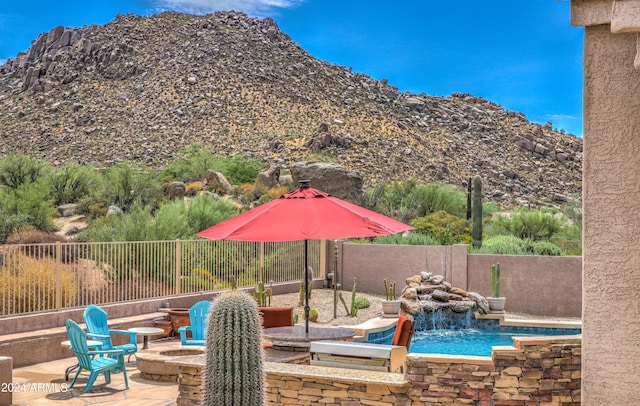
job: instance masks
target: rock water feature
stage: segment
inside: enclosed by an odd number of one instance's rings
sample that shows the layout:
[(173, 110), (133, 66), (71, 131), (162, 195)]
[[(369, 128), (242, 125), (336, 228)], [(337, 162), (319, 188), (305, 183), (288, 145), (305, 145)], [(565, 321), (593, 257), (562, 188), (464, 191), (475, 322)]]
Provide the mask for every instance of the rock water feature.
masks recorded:
[(485, 314), (489, 313), (489, 307), (486, 298), (476, 292), (469, 292), (453, 286), (444, 280), (443, 275), (437, 275), (427, 272), (421, 272), (420, 274), (407, 278), (405, 287), (400, 297), (402, 312), (412, 315), (415, 321), (415, 330), (460, 329), (477, 327), (474, 312)]

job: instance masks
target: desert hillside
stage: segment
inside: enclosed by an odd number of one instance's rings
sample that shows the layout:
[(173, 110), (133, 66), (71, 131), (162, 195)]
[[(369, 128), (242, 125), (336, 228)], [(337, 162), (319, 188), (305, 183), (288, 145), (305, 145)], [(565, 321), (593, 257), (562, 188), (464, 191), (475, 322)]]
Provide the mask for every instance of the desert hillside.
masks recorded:
[(33, 40), (31, 48), (0, 67), (0, 156), (13, 152), (28, 153), (56, 164), (71, 161), (102, 166), (127, 160), (158, 168), (181, 155), (181, 149), (195, 142), (218, 154), (258, 157), (268, 166), (278, 165), (284, 169), (293, 162), (314, 160), (332, 162), (363, 174), (367, 188), (381, 181), (415, 178), (423, 182), (444, 182), (462, 186), (471, 175), (480, 174), (485, 180), (485, 195), (507, 207), (558, 202), (581, 191), (582, 139), (528, 121), (523, 114), (506, 110), (495, 103), (466, 94), (439, 97), (399, 92), (393, 85), (314, 58), (280, 30), (272, 19), (252, 19), (241, 13), (223, 12), (201, 16), (167, 12), (149, 17), (119, 15), (109, 24), (80, 27), (57, 27)]

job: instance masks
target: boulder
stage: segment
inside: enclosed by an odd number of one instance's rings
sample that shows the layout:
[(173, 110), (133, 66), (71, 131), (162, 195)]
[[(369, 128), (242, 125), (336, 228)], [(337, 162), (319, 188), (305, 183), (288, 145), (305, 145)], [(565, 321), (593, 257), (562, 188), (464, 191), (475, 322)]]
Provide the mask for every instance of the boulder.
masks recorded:
[(405, 280), (406, 284), (409, 285), (412, 283), (416, 283), (414, 284), (420, 285), (422, 281), (422, 279), (420, 276), (416, 275), (413, 275), (415, 276), (410, 277)]
[(489, 310), (489, 306), (487, 301), (486, 298), (479, 294), (475, 292), (469, 292), (468, 291), (467, 296), (475, 302), (478, 312), (482, 314), (488, 314)]
[(170, 200), (175, 200), (184, 198), (186, 191), (186, 187), (185, 183), (181, 182), (171, 182), (167, 187), (167, 192), (166, 190), (167, 195)]
[(59, 212), (61, 217), (68, 217), (72, 216), (77, 206), (77, 204), (69, 203), (68, 204), (64, 204), (57, 207), (58, 212)]
[(260, 172), (257, 177), (254, 184), (254, 188), (261, 190), (274, 188), (280, 186), (279, 177), (280, 179), (280, 168), (276, 166), (270, 168), (265, 172)]
[(450, 291), (450, 293), (455, 294), (460, 296), (465, 297), (467, 296), (467, 292), (464, 290), (460, 288), (456, 287), (452, 287)]
[(309, 163), (303, 162), (293, 164), (290, 168), (294, 185), (298, 185), (300, 180), (309, 180), (311, 187), (318, 189), (338, 198), (350, 201), (356, 204), (363, 201), (365, 193), (363, 189), (363, 177), (358, 173), (354, 171), (350, 171), (338, 165), (327, 163), (313, 162)]
[(450, 298), (450, 296), (448, 293), (441, 290), (436, 289), (431, 293), (431, 297), (436, 301), (443, 302), (449, 302)]
[(207, 183), (208, 189), (217, 193), (222, 194), (227, 194), (232, 191), (233, 187), (231, 184), (221, 172), (216, 171), (212, 170), (208, 170), (205, 176)]

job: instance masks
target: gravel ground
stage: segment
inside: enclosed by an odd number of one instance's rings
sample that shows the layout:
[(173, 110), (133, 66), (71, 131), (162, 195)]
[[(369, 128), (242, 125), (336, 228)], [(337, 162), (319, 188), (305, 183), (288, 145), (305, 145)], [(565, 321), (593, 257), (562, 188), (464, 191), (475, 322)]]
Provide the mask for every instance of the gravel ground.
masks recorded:
[[(359, 309), (356, 317), (349, 317), (342, 303), (338, 298), (337, 305), (337, 317), (334, 319), (334, 291), (330, 289), (313, 289), (309, 301), (309, 306), (318, 310), (319, 317), (315, 323), (311, 321), (310, 326), (317, 325), (330, 325), (334, 326), (345, 325), (356, 325), (378, 316), (382, 313), (382, 308), (381, 301), (385, 297), (362, 293), (357, 293), (357, 296), (366, 297), (369, 301), (371, 305), (367, 308)], [(271, 307), (290, 306), (294, 306), (294, 315), (298, 314), (298, 324), (304, 325), (304, 305), (299, 303), (300, 299), (299, 293), (293, 293), (289, 294), (277, 295), (272, 297)], [(351, 298), (351, 291), (340, 291), (348, 307), (350, 306)]]
[[(382, 307), (381, 302), (385, 297), (357, 292), (357, 296), (361, 296), (367, 298), (371, 304), (368, 308), (359, 309), (356, 317), (349, 317), (342, 303), (338, 299), (337, 306), (337, 317), (333, 318), (334, 310), (333, 301), (334, 291), (329, 289), (313, 289), (308, 305), (317, 309), (319, 313), (318, 321), (309, 325), (330, 325), (334, 326), (345, 325), (356, 325), (379, 316), (382, 312)], [(298, 314), (298, 324), (304, 325), (304, 309), (303, 305), (299, 304), (299, 293), (293, 293), (273, 296), (271, 305), (275, 307), (282, 306), (294, 306), (294, 315)], [(580, 317), (553, 317), (514, 313), (509, 313), (507, 308), (506, 318), (516, 320), (528, 320), (562, 322), (580, 322)], [(350, 305), (351, 297), (351, 291), (340, 291), (348, 307)]]

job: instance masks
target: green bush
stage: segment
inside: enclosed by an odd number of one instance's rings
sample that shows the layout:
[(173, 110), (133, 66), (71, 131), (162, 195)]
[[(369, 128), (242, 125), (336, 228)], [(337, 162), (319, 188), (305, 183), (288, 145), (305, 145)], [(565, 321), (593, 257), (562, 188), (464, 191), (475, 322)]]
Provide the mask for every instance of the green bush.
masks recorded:
[(187, 204), (183, 201), (167, 202), (154, 212), (152, 206), (143, 206), (140, 201), (134, 202), (129, 211), (119, 216), (112, 216), (95, 221), (88, 229), (76, 238), (83, 241), (99, 242), (114, 241), (145, 241), (160, 240), (193, 239), (196, 233), (231, 217), (237, 212), (234, 204), (224, 199), (215, 199), (209, 196), (203, 195), (191, 199)]
[(8, 236), (24, 228), (30, 228), (33, 221), (31, 217), (25, 214), (21, 213), (14, 214), (10, 214), (4, 211), (0, 207), (0, 244), (4, 244)]
[(240, 155), (236, 155), (232, 157), (226, 157), (213, 154), (209, 151), (204, 150), (200, 144), (193, 144), (183, 151), (187, 158), (179, 159), (167, 165), (161, 174), (162, 177), (185, 182), (189, 182), (205, 178), (207, 171), (212, 170), (218, 171), (224, 174), (227, 179), (233, 184), (238, 185), (245, 183), (253, 183), (262, 167), (260, 160), (255, 158), (247, 158)]
[(98, 183), (99, 176), (91, 166), (82, 166), (75, 163), (64, 165), (62, 168), (53, 170), (51, 177), (51, 192), (53, 199), (53, 203), (57, 206), (62, 204), (79, 202), (84, 197), (89, 195), (92, 190)]
[(17, 190), (21, 185), (34, 183), (47, 174), (50, 168), (47, 164), (26, 155), (21, 155), (11, 154), (0, 161), (0, 185), (3, 185), (10, 189)]
[(562, 251), (560, 247), (551, 242), (547, 241), (539, 241), (534, 243), (533, 247), (534, 255), (558, 256), (562, 256)]
[(398, 234), (376, 237), (373, 239), (359, 239), (353, 241), (356, 243), (363, 243), (386, 244), (413, 245), (438, 245), (438, 242), (434, 240), (431, 236), (412, 231), (405, 234)]
[(523, 239), (528, 238), (535, 241), (548, 240), (562, 228), (562, 221), (557, 217), (557, 213), (541, 210), (518, 209), (506, 216), (499, 216), (495, 219), (491, 221), (485, 231), (487, 235), (492, 236), (504, 234), (508, 234), (516, 236)]
[(50, 197), (50, 184), (47, 178), (41, 177), (34, 181), (28, 180), (24, 183), (19, 184), (16, 188), (10, 188), (0, 189), (0, 209), (11, 215), (22, 216), (21, 219), (28, 219), (31, 226), (46, 231), (55, 231), (55, 227), (52, 220), (57, 213), (56, 209), (53, 205), (53, 201)]
[(581, 223), (574, 223), (572, 224), (567, 224), (549, 240), (559, 247), (567, 255), (582, 256), (582, 230)]
[(182, 151), (187, 157), (175, 160), (167, 165), (161, 174), (161, 177), (173, 180), (178, 180), (187, 183), (205, 178), (207, 171), (219, 167), (217, 163), (218, 159), (209, 151), (204, 150), (201, 145), (196, 143), (191, 145)]
[(125, 212), (129, 211), (135, 201), (139, 200), (143, 206), (150, 205), (157, 206), (162, 199), (163, 195), (163, 190), (162, 185), (153, 172), (145, 168), (139, 169), (127, 162), (123, 162), (106, 170), (104, 174), (104, 181), (102, 190), (98, 192), (99, 196), (95, 201), (102, 201), (106, 206), (115, 205)]
[(461, 218), (452, 215), (442, 210), (413, 220), (411, 224), (419, 232), (430, 236), (441, 245), (449, 245), (464, 242), (468, 243), (470, 240), (469, 229), (469, 225), (467, 221)]
[(463, 192), (450, 185), (426, 184), (418, 184), (416, 180), (399, 182), (397, 181), (380, 184), (367, 193), (366, 206), (370, 209), (404, 222), (441, 210), (458, 217), (466, 216), (466, 198)]
[(511, 235), (498, 235), (485, 240), (481, 248), (477, 250), (473, 249), (472, 252), (484, 254), (520, 255), (529, 255), (534, 251), (531, 247), (531, 243)]

